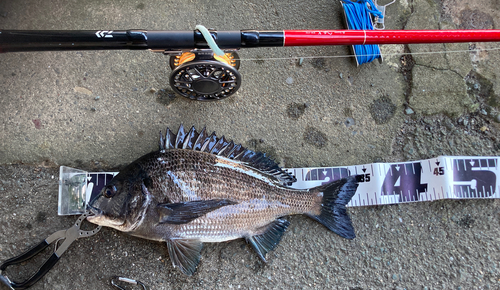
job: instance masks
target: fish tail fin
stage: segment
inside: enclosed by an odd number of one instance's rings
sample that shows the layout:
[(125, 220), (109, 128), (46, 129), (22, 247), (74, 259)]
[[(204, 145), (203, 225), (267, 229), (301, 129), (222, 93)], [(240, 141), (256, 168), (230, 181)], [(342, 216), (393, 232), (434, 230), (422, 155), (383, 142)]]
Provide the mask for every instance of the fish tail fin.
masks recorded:
[(349, 176), (349, 177), (338, 180), (325, 185), (319, 186), (310, 190), (311, 191), (323, 192), (321, 203), (320, 215), (306, 214), (310, 217), (318, 221), (332, 231), (345, 238), (350, 239), (355, 238), (355, 235), (351, 220), (346, 210), (346, 206), (354, 195), (358, 186), (358, 182), (355, 176)]

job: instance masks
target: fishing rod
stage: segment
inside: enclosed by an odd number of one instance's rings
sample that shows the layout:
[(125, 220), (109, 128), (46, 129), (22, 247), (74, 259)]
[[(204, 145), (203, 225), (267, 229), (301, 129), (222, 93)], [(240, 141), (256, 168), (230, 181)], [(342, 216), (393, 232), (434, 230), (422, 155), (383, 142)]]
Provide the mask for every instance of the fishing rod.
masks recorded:
[(170, 66), (172, 70), (169, 79), (171, 88), (178, 94), (187, 98), (202, 101), (223, 99), (235, 93), (241, 85), (241, 76), (239, 72), (240, 60), (236, 51), (242, 48), (256, 47), (309, 46), (395, 44), (481, 42), (500, 42), (500, 30), (262, 30), (217, 31), (197, 25), (196, 30), (184, 31), (111, 30), (47, 30), (43, 31), (29, 30), (0, 30), (0, 53), (12, 52), (90, 50), (149, 50), (170, 56)]

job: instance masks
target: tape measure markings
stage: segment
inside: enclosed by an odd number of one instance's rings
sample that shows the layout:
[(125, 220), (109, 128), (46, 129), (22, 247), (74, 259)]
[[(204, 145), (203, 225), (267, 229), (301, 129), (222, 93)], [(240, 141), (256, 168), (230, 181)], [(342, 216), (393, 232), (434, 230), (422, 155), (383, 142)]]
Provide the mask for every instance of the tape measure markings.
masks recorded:
[[(353, 174), (358, 176), (359, 185), (356, 193), (348, 204), (349, 207), (393, 204), (446, 199), (485, 199), (500, 198), (500, 184), (499, 157), (490, 157), (442, 156), (435, 158), (417, 161), (390, 163), (374, 163), (358, 165), (335, 167), (301, 168), (285, 169), (298, 179), (291, 187), (298, 189), (306, 189), (340, 179)], [(86, 202), (101, 191), (101, 190), (118, 172), (87, 172)], [(61, 182), (59, 187), (68, 185)]]
[[(338, 179), (335, 171), (339, 172), (342, 177), (344, 172), (360, 175), (360, 185), (356, 194), (348, 206), (360, 206), (436, 200), (441, 199), (451, 199), (500, 198), (500, 187), (498, 180), (498, 157), (449, 157), (445, 156), (419, 161), (396, 163), (380, 163), (340, 167), (318, 168), (301, 168), (300, 170), (292, 168), (288, 171), (296, 175), (298, 182), (291, 187), (300, 188), (307, 188)], [(330, 178), (325, 178), (321, 172), (328, 172), (329, 168), (334, 172)]]

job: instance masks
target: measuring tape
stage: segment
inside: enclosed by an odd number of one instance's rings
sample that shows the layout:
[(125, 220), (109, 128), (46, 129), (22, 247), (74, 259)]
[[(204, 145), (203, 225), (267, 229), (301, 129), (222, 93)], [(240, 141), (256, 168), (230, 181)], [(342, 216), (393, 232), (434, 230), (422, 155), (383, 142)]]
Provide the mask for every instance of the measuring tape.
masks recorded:
[[(435, 158), (417, 161), (393, 163), (376, 163), (339, 167), (299, 168), (285, 169), (298, 179), (291, 187), (298, 189), (305, 189), (320, 185), (352, 175), (358, 175), (359, 185), (355, 194), (349, 203), (349, 207), (380, 205), (446, 199), (475, 199), (500, 198), (500, 183), (498, 179), (500, 175), (499, 162), (500, 157), (456, 157), (442, 156)], [(87, 172), (62, 166), (60, 170), (59, 199), (59, 215), (78, 214), (84, 211), (85, 206), (92, 196), (98, 194), (101, 190), (118, 172)], [(78, 199), (77, 206), (67, 206), (67, 200), (74, 200)], [(74, 180), (81, 181), (79, 185)]]
[(289, 172), (295, 175), (298, 181), (291, 186), (295, 188), (302, 189), (320, 185), (351, 175), (359, 175), (359, 186), (348, 206), (365, 206), (404, 203), (408, 202), (429, 201), (444, 199), (455, 199), (500, 198), (500, 187), (498, 178), (500, 174), (499, 165), (499, 157), (457, 157), (442, 156), (435, 158), (417, 161), (394, 163), (378, 163), (341, 167), (305, 168), (296, 168), (288, 169)]

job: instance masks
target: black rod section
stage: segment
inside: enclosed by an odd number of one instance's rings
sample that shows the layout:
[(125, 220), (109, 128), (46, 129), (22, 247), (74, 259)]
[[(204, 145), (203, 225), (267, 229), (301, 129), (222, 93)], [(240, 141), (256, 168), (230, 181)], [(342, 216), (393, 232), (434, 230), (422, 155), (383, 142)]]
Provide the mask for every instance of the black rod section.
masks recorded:
[(0, 52), (33, 51), (50, 51), (73, 50), (102, 50), (125, 49), (147, 49), (147, 40), (146, 31), (142, 30), (112, 31), (54, 31), (30, 31), (0, 30)]
[[(0, 30), (0, 52), (45, 51), (88, 50), (116, 50), (120, 49), (139, 50), (151, 49), (156, 50), (173, 50), (203, 48), (209, 48), (202, 34), (198, 31), (162, 31), (128, 30), (109, 31), (105, 30), (49, 30), (44, 31), (28, 30)], [(253, 30), (231, 31), (220, 31), (210, 30), (211, 35), (221, 49), (236, 49), (242, 47), (258, 47), (283, 46), (284, 31), (259, 31)]]

